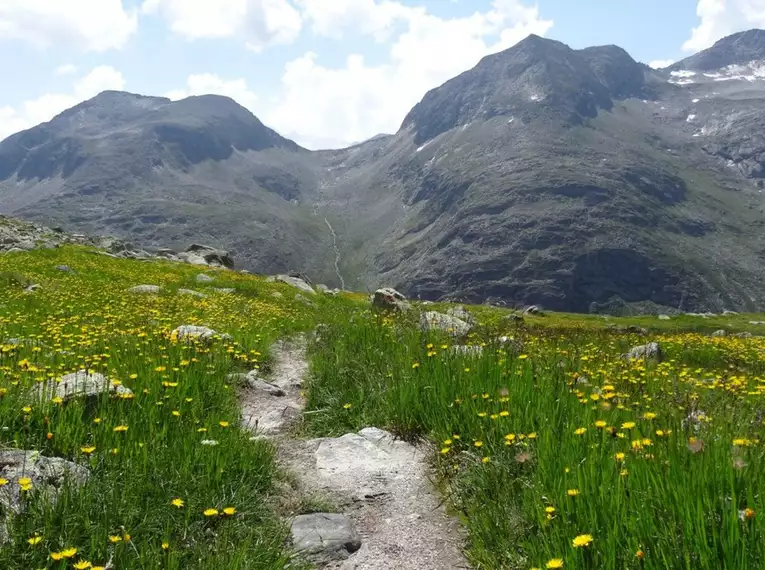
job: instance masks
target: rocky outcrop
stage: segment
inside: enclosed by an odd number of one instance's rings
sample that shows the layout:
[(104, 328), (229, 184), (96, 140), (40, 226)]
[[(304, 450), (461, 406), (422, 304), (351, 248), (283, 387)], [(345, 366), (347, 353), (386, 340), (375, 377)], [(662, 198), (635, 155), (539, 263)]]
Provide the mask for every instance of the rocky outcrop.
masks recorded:
[(407, 302), (406, 297), (395, 289), (388, 287), (379, 289), (373, 294), (371, 301), (374, 307), (385, 310), (399, 311), (402, 312), (412, 309), (411, 305)]

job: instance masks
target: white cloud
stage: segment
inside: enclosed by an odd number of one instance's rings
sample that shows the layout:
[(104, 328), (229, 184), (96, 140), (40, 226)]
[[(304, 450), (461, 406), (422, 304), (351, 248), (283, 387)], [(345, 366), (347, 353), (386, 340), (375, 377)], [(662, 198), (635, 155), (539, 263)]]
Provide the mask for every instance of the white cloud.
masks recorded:
[(682, 46), (683, 50), (696, 52), (708, 48), (715, 42), (725, 36), (751, 28), (765, 28), (765, 0), (698, 0), (696, 11), (701, 23), (691, 31), (691, 36)]
[(215, 94), (230, 97), (255, 114), (255, 108), (258, 98), (256, 94), (249, 89), (244, 79), (225, 80), (214, 74), (206, 73), (201, 74), (195, 74), (188, 77), (186, 88), (169, 92), (165, 96), (173, 100), (178, 100), (189, 96), (209, 94)]
[(145, 14), (158, 14), (169, 23), (172, 31), (189, 39), (237, 37), (246, 43), (248, 48), (258, 51), (270, 45), (291, 43), (299, 35), (302, 25), (300, 13), (286, 0), (144, 0), (141, 11)]
[(77, 72), (78, 68), (73, 64), (64, 64), (57, 67), (55, 71), (55, 74), (60, 76), (71, 75)]
[(0, 108), (0, 141), (14, 133), (48, 121), (61, 112), (105, 90), (124, 90), (125, 82), (121, 73), (110, 66), (98, 66), (73, 84), (71, 93), (48, 93), (34, 99), (26, 101), (17, 108), (8, 106)]
[(114, 48), (121, 48), (137, 28), (137, 13), (125, 11), (121, 0), (1, 0), (0, 5), (0, 39), (18, 39), (26, 41), (43, 48), (59, 45), (72, 45), (88, 51), (103, 51)]
[(263, 120), (281, 133), (310, 148), (338, 147), (370, 137), (381, 132), (395, 132), (408, 111), (430, 89), (476, 64), (481, 57), (511, 46), (532, 32), (543, 36), (552, 25), (551, 21), (541, 19), (537, 8), (522, 4), (520, 0), (494, 0), (490, 10), (461, 18), (445, 19), (434, 16), (422, 8), (411, 8), (389, 0), (371, 2), (360, 0), (360, 7), (349, 13), (343, 10), (358, 0), (298, 0), (314, 32), (337, 37), (347, 29), (360, 30), (377, 37), (392, 33), (396, 36), (390, 48), (388, 62), (370, 67), (360, 55), (350, 55), (343, 67), (331, 68), (321, 65), (316, 54), (310, 52), (288, 63), (282, 78), (283, 91), (278, 102), (265, 110)]
[(665, 60), (653, 60), (648, 63), (649, 67), (656, 69), (661, 69), (670, 66), (676, 61), (671, 59), (667, 59)]

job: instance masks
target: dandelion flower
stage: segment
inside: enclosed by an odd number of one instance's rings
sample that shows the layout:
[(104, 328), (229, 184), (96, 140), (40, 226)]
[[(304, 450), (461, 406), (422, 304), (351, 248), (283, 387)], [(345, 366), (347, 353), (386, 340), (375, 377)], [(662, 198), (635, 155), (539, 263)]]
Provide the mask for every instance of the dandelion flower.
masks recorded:
[(347, 410), (351, 408), (352, 406), (352, 404), (351, 403), (348, 403), (344, 404), (343, 408)]
[(644, 558), (645, 554), (642, 549), (635, 552), (636, 559), (637, 557), (640, 561), (641, 560)]
[(73, 568), (76, 570), (82, 570), (91, 569), (92, 567), (92, 563), (88, 561), (84, 560), (81, 560), (73, 564)]
[(579, 495), (580, 493), (581, 492), (577, 489), (568, 489), (567, 491), (567, 495), (571, 497), (574, 497)]
[(235, 507), (227, 507), (223, 509), (223, 514), (227, 516), (233, 516), (237, 512)]
[(627, 430), (632, 429), (636, 426), (635, 422), (626, 422), (622, 424), (621, 428)]
[(171, 501), (171, 505), (172, 505), (178, 508), (182, 508), (183, 507), (185, 503), (184, 502), (181, 498), (175, 498)]
[(110, 535), (109, 537), (109, 541), (114, 544), (122, 541), (122, 537), (118, 535)]
[(219, 513), (217, 509), (213, 508), (208, 508), (203, 512), (204, 516), (209, 517), (213, 517), (218, 515)]
[(230, 425), (228, 421), (220, 421), (219, 424), (222, 428), (226, 428)]
[(32, 545), (33, 546), (39, 544), (43, 539), (43, 537), (38, 535), (34, 535), (36, 536), (31, 537), (27, 540), (28, 544)]
[(582, 427), (576, 429), (574, 433), (577, 435), (582, 435), (587, 432), (586, 428)]
[(78, 553), (78, 549), (74, 547), (73, 547), (62, 550), (60, 553), (62, 557), (67, 559), (72, 558)]
[(81, 452), (88, 456), (92, 454), (96, 449), (96, 447), (94, 446), (84, 446), (86, 447), (81, 447), (80, 450)]
[(475, 447), (479, 448), (483, 446), (483, 442), (479, 440), (480, 441), (475, 441), (474, 444)]
[(558, 569), (563, 568), (564, 564), (564, 563), (563, 559), (559, 558), (555, 558), (553, 559), (552, 559), (547, 562), (545, 567), (548, 569)]
[(169, 548), (169, 544), (167, 541), (163, 541), (165, 542), (162, 542), (161, 546), (163, 550), (168, 550)]
[(579, 535), (572, 540), (572, 545), (576, 548), (589, 546), (593, 541), (592, 535), (588, 534)]
[(594, 424), (596, 428), (597, 428), (601, 429), (606, 427), (607, 423), (605, 421), (601, 420), (597, 420)]

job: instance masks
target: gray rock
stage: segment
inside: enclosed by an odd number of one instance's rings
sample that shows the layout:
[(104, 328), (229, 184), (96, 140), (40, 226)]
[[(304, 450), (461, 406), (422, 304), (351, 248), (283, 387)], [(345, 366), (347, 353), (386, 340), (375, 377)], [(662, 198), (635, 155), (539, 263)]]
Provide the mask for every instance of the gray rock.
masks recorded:
[(133, 393), (130, 389), (120, 384), (115, 386), (103, 375), (99, 373), (88, 373), (85, 369), (66, 375), (57, 380), (52, 380), (38, 385), (35, 391), (38, 399), (49, 401), (55, 398), (61, 398), (65, 401), (81, 397), (95, 397), (104, 393), (111, 393), (119, 395), (128, 395)]
[(749, 321), (749, 324), (754, 325), (765, 325), (765, 321)]
[(723, 337), (728, 335), (727, 331), (723, 329), (718, 329), (720, 330), (715, 331), (710, 335), (713, 337)]
[(62, 272), (71, 272), (71, 268), (67, 265), (57, 265), (56, 267), (55, 265), (55, 269)]
[(295, 296), (295, 300), (301, 303), (310, 307), (315, 308), (316, 306), (314, 303), (302, 295), (300, 294), (296, 294)]
[(235, 288), (213, 288), (214, 291), (219, 293), (226, 294), (230, 294), (235, 292)]
[(187, 249), (185, 253), (190, 257), (194, 256), (201, 257), (206, 265), (222, 267), (230, 269), (234, 268), (234, 261), (229, 252), (204, 245), (196, 244), (192, 244)]
[(739, 332), (741, 333), (736, 333), (732, 335), (733, 337), (740, 338), (751, 338), (755, 335), (749, 332)]
[(153, 285), (139, 285), (128, 289), (128, 292), (134, 293), (145, 294), (158, 294), (161, 289), (159, 286)]
[(450, 347), (450, 351), (455, 354), (465, 355), (470, 356), (481, 356), (483, 352), (483, 347), (479, 346), (469, 345), (459, 345)]
[(468, 334), (472, 328), (471, 325), (458, 318), (434, 311), (430, 311), (422, 314), (420, 318), (420, 327), (424, 332), (435, 330), (446, 332), (454, 336), (462, 336)]
[(315, 288), (318, 292), (325, 293), (328, 291), (329, 291), (329, 287), (323, 284), (317, 284), (315, 287)]
[(17, 515), (23, 512), (27, 504), (18, 481), (23, 478), (31, 479), (31, 491), (47, 503), (54, 504), (64, 486), (79, 487), (85, 484), (89, 477), (89, 470), (85, 467), (60, 458), (42, 456), (36, 451), (10, 449), (0, 451), (0, 477), (10, 482), (0, 488), (0, 544), (7, 542), (13, 519), (12, 515)]
[(299, 289), (304, 292), (313, 295), (317, 293), (307, 282), (302, 279), (294, 277), (287, 275), (277, 275), (274, 277), (275, 281), (285, 283)]
[(721, 314), (724, 316), (729, 316), (738, 315), (739, 313), (735, 311), (726, 310)]
[(179, 260), (189, 264), (201, 266), (209, 266), (208, 262), (205, 259), (202, 255), (195, 252), (182, 252), (177, 255)]
[(202, 273), (200, 273), (195, 278), (197, 282), (201, 283), (205, 283), (214, 281), (214, 277), (212, 277), (206, 274)]
[(371, 301), (374, 306), (381, 309), (404, 312), (410, 310), (412, 307), (407, 301), (405, 296), (393, 288), (388, 287), (376, 290), (372, 297)]
[(246, 380), (249, 387), (254, 390), (262, 392), (271, 396), (282, 397), (286, 395), (285, 391), (279, 387), (273, 384), (264, 381), (259, 378), (256, 370), (246, 375)]
[(540, 316), (544, 314), (540, 306), (535, 305), (531, 305), (524, 310), (523, 314), (526, 315), (540, 315)]
[(447, 315), (454, 317), (471, 324), (475, 324), (475, 317), (472, 315), (460, 305), (447, 309)]
[(41, 289), (43, 287), (39, 284), (30, 284), (25, 287), (24, 290), (27, 293), (34, 293)]
[(298, 553), (306, 554), (317, 561), (326, 562), (345, 559), (360, 548), (362, 543), (353, 521), (345, 515), (332, 513), (312, 513), (314, 514), (299, 515), (293, 521), (291, 527), (291, 537), (293, 546)]
[(636, 346), (630, 349), (630, 351), (624, 357), (629, 360), (638, 359), (643, 359), (647, 360), (651, 359), (661, 361), (663, 354), (660, 345), (656, 342), (651, 342), (644, 345)]
[(665, 314), (661, 314), (657, 316), (659, 320), (669, 320), (672, 318), (668, 315)]
[(209, 341), (216, 337), (220, 337), (222, 339), (231, 339), (232, 337), (226, 334), (221, 334), (212, 329), (203, 326), (189, 325), (183, 325), (173, 330), (171, 335), (181, 341), (185, 340), (187, 341), (194, 340)]
[(271, 293), (271, 297), (274, 298), (279, 299), (283, 297), (282, 293), (277, 291)]
[(181, 295), (192, 296), (199, 298), (205, 298), (208, 296), (203, 293), (196, 291), (182, 288), (177, 290), (177, 293)]

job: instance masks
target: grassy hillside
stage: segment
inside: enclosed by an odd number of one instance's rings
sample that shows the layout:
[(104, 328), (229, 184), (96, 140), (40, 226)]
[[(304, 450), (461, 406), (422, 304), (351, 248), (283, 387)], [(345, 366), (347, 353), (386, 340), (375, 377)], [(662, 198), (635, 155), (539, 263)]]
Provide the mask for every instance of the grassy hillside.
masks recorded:
[[(91, 469), (86, 485), (63, 492), (51, 507), (31, 488), (23, 493), (27, 508), (11, 523), (9, 542), (0, 548), (2, 568), (235, 569), (299, 568), (286, 544), (285, 517), (310, 506), (285, 507), (280, 495), (285, 474), (276, 466), (273, 447), (240, 428), (236, 385), (227, 374), (269, 367), (268, 349), (274, 340), (328, 325), (311, 347), (312, 377), (304, 388), (309, 406), (298, 435), (338, 435), (373, 424), (429, 446), (444, 498), (468, 529), (467, 555), (477, 569), (558, 568), (705, 568), (760, 569), (765, 563), (764, 530), (765, 338), (709, 335), (716, 330), (758, 332), (765, 315), (623, 319), (557, 313), (511, 321), (506, 310), (468, 306), (478, 324), (466, 339), (419, 331), (416, 316), (376, 314), (362, 295), (316, 296), (309, 305), (295, 298), (296, 289), (231, 271), (206, 271), (215, 281), (197, 284), (198, 267), (159, 261), (145, 262), (107, 258), (79, 246), (0, 255), (0, 449), (27, 449), (73, 461)], [(95, 370), (132, 391), (132, 397), (103, 394), (93, 401), (39, 402), (30, 397), (31, 387), (81, 369)], [(171, 334), (176, 326), (201, 324), (231, 336), (185, 345)], [(665, 355), (660, 362), (620, 358), (631, 346), (658, 341)], [(163, 286), (160, 295), (136, 295), (126, 290), (141, 283)], [(453, 351), (455, 344), (482, 347), (471, 355)], [(176, 293), (179, 287), (204, 292), (205, 299)], [(25, 484), (11, 479), (0, 486), (0, 493)], [(25, 283), (40, 283), (37, 293), (23, 292)], [(624, 330), (630, 324), (650, 329), (646, 334)]]

